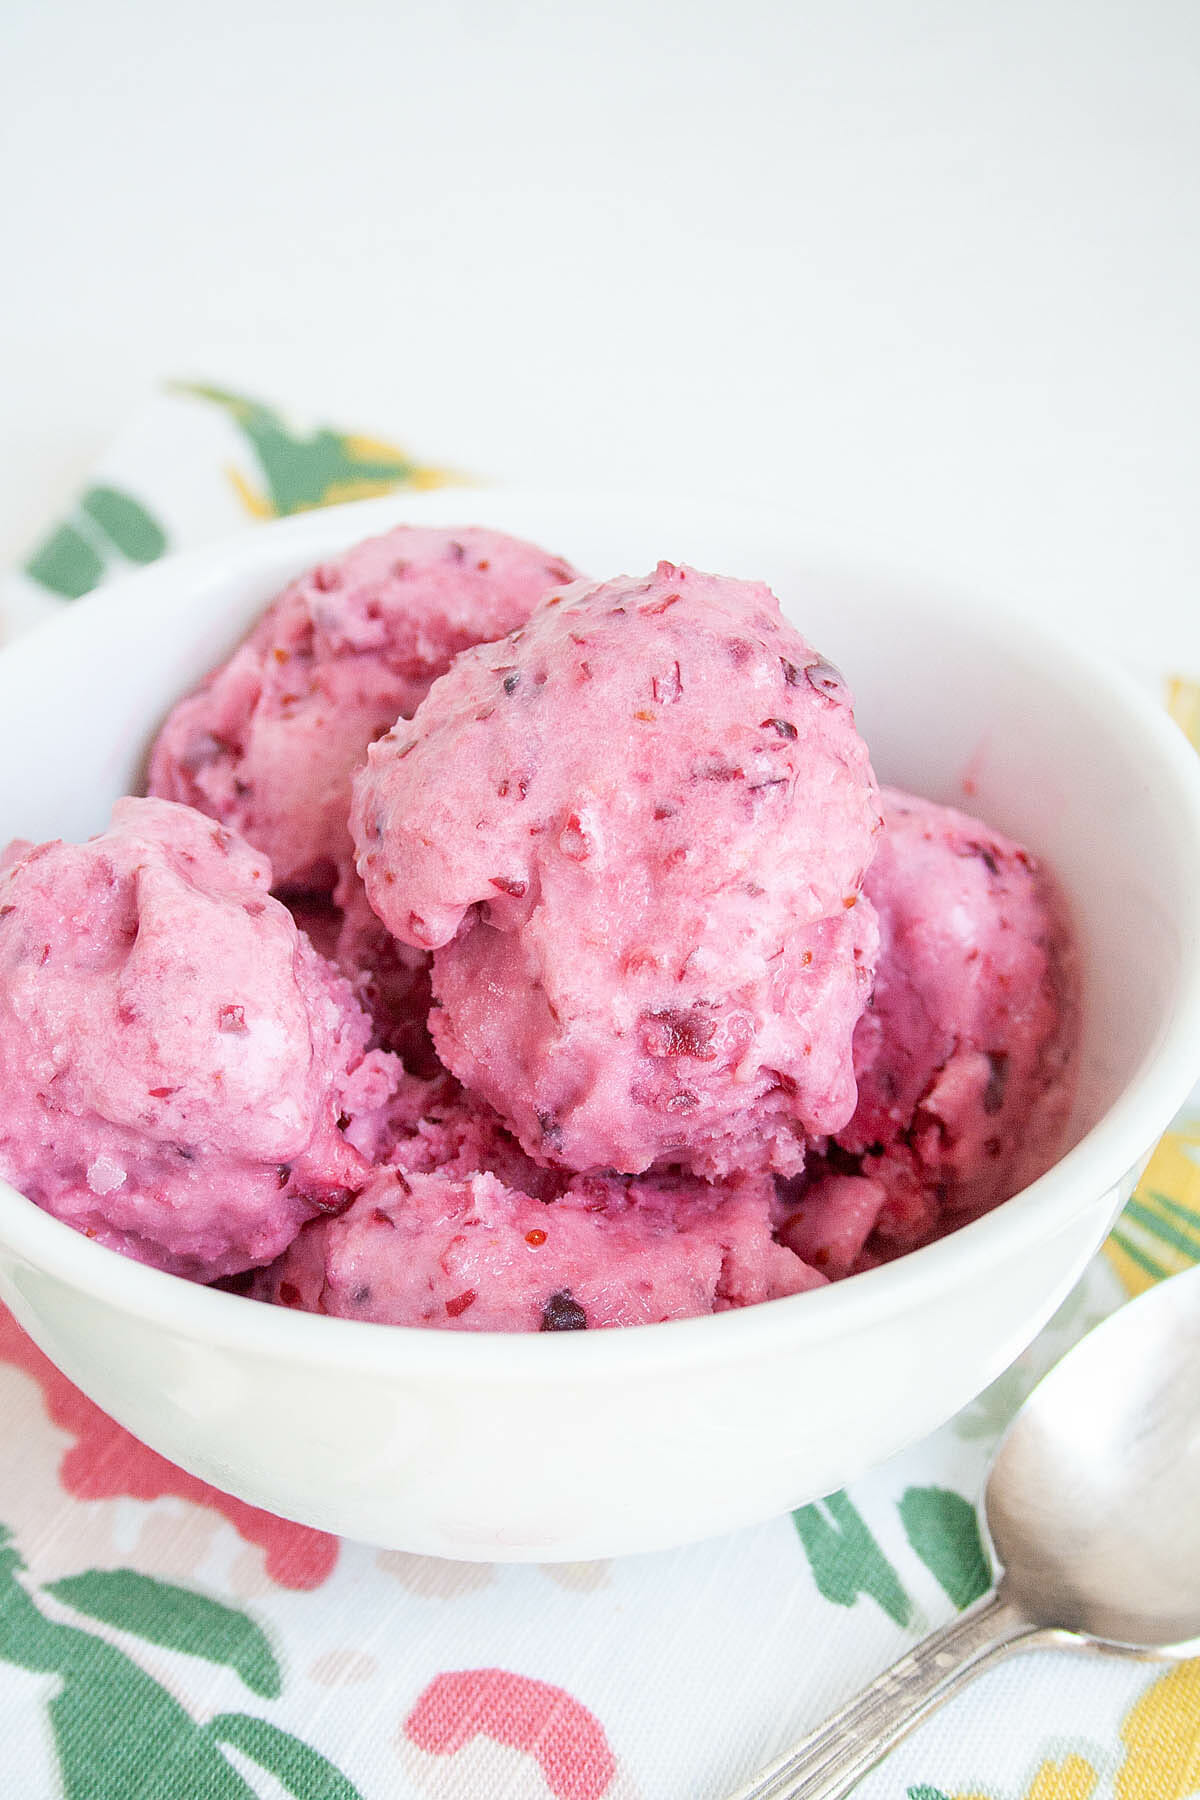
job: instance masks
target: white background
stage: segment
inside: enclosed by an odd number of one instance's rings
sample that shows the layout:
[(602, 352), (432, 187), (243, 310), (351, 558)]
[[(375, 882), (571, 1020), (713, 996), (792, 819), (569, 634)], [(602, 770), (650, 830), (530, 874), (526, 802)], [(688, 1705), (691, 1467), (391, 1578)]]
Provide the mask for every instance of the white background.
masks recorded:
[(782, 502), (816, 552), (969, 582), (1005, 602), (1093, 613), (1099, 638), (1199, 664), (1200, 7), (1187, 0), (740, 0), (391, 4), (384, 0), (211, 0), (187, 9), (164, 0), (1, 0), (0, 558), (24, 551), (152, 380), (169, 373), (210, 378), (334, 420), (395, 435), (416, 453), (498, 480), (688, 491)]

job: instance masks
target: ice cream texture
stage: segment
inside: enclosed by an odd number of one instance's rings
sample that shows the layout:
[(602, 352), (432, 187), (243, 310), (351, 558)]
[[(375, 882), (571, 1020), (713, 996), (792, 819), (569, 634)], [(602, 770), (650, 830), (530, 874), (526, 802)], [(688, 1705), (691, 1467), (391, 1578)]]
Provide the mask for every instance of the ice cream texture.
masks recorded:
[(557, 588), (515, 633), (460, 655), (417, 712), (373, 745), (354, 785), (353, 829), (369, 903), (399, 941), (434, 952), (432, 1036), (444, 1064), (502, 1115), (532, 1159), (584, 1172), (678, 1167), (706, 1177), (801, 1168), (806, 1138), (845, 1126), (855, 1106), (851, 1037), (873, 981), (878, 928), (861, 888), (880, 824), (876, 786), (843, 679), (785, 620), (768, 588), (662, 562), (650, 577)]
[(881, 948), (873, 995), (856, 1028), (854, 1047), (859, 1097), (852, 1120), (837, 1132), (825, 1160), (830, 1176), (810, 1183), (783, 1239), (835, 1275), (905, 1251), (985, 1211), (1044, 1172), (1056, 1155), (1072, 1096), (1079, 979), (1062, 902), (1046, 872), (1024, 847), (963, 812), (892, 789), (883, 790), (885, 829), (864, 885), (880, 920)]
[(659, 1322), (742, 1306), (823, 1285), (824, 1278), (771, 1236), (769, 1177), (740, 1176), (718, 1186), (683, 1176), (573, 1176), (560, 1198), (547, 1202), (510, 1187), (492, 1173), (411, 1172), (398, 1165), (381, 1168), (346, 1213), (305, 1228), (279, 1262), (256, 1278), (255, 1293), (285, 1306), (379, 1323), (470, 1330), (564, 1331)]
[(230, 831), (188, 808), (154, 799), (119, 800), (108, 831), (84, 844), (15, 845), (0, 884), (0, 1174), (47, 1210), (99, 1241), (163, 1269), (206, 1281), (273, 1260), (309, 1217), (346, 1204), (362, 1185), (400, 1073), (392, 1058), (367, 1048), (370, 1026), (346, 983), (297, 930), (286, 909), (270, 897), (270, 865)]
[(285, 590), (229, 659), (171, 711), (152, 750), (150, 793), (193, 806), (238, 831), (269, 858), (280, 889), (327, 893), (351, 870), (352, 852), (347, 826), (351, 775), (372, 740), (415, 709), (459, 651), (517, 627), (548, 589), (575, 576), (568, 564), (535, 546), (481, 526), (445, 530), (403, 524), (302, 575)]

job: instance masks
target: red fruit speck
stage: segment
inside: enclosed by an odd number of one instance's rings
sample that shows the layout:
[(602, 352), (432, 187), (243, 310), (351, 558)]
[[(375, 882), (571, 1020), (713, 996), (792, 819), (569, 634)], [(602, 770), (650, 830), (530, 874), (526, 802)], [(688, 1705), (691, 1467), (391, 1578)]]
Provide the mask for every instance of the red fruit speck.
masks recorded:
[(525, 1242), (535, 1249), (545, 1243), (547, 1235), (545, 1231), (538, 1228), (534, 1228), (525, 1234)]
[(522, 898), (527, 893), (527, 883), (521, 880), (517, 880), (501, 877), (492, 877), (489, 884), (514, 898)]
[(282, 1305), (292, 1308), (299, 1308), (302, 1304), (302, 1297), (300, 1291), (293, 1283), (284, 1281), (280, 1283), (278, 1291), (279, 1300)]
[(640, 947), (628, 950), (622, 955), (620, 966), (621, 974), (630, 975), (658, 968), (658, 960), (654, 953), (647, 948)]
[(424, 947), (433, 948), (426, 923), (422, 917), (414, 911), (409, 914), (408, 926), (410, 934)]
[(804, 674), (810, 686), (825, 698), (835, 703), (843, 701), (847, 698), (845, 681), (839, 670), (833, 665), (823, 661), (817, 661), (805, 667)]
[(644, 1053), (657, 1058), (675, 1058), (684, 1056), (703, 1061), (714, 1061), (718, 1052), (711, 1046), (717, 1023), (711, 1015), (697, 1008), (663, 1008), (642, 1015), (639, 1025), (640, 1040)]
[(469, 1289), (444, 1303), (446, 1312), (451, 1318), (458, 1318), (474, 1303), (477, 1297), (476, 1289)]
[(587, 1329), (587, 1318), (585, 1310), (572, 1296), (568, 1288), (551, 1295), (544, 1305), (539, 1330), (544, 1331), (569, 1331)]
[(227, 1004), (220, 1007), (218, 1017), (218, 1027), (221, 1032), (242, 1034), (248, 1032), (243, 1005)]
[(180, 1091), (178, 1085), (174, 1086), (163, 1086), (152, 1088), (148, 1090), (150, 1097), (158, 1099), (165, 1099)]
[(786, 719), (776, 717), (772, 717), (761, 722), (761, 729), (773, 729), (780, 737), (794, 741), (798, 735), (796, 726)]
[(358, 1192), (344, 1188), (332, 1187), (302, 1194), (302, 1198), (323, 1216), (336, 1216), (346, 1211), (356, 1197)]
[(699, 1103), (699, 1097), (690, 1090), (679, 1090), (667, 1101), (666, 1111), (670, 1113), (689, 1113), (694, 1110)]

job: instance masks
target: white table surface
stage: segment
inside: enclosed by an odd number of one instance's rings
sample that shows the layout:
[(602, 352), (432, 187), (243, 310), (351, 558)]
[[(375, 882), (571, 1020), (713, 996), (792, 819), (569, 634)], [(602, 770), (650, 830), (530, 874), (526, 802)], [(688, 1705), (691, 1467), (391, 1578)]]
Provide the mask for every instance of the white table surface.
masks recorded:
[(738, 0), (628, 0), (488, 5), (485, 0), (211, 0), (191, 8), (143, 0), (2, 0), (0, 21), (0, 557), (18, 557), (149, 385), (166, 374), (206, 377), (343, 423), (388, 432), (420, 454), (506, 481), (696, 491), (785, 504), (816, 553), (956, 580), (1069, 619), (1090, 616), (1100, 643), (1200, 668), (1200, 8), (1186, 0)]

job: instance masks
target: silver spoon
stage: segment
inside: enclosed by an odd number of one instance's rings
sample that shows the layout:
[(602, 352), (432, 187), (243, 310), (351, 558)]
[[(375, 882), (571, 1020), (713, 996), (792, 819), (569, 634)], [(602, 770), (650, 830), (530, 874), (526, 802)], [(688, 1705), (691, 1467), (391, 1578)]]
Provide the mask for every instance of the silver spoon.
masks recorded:
[(979, 1672), (1009, 1653), (1050, 1646), (1155, 1659), (1193, 1654), (1200, 1631), (1200, 1270), (1199, 1266), (1164, 1282), (1124, 1307), (1083, 1339), (1032, 1391), (995, 1453), (984, 1492), (987, 1522), (1003, 1573), (991, 1594), (905, 1655), (849, 1704), (729, 1798), (733, 1800), (836, 1800), (906, 1735)]

